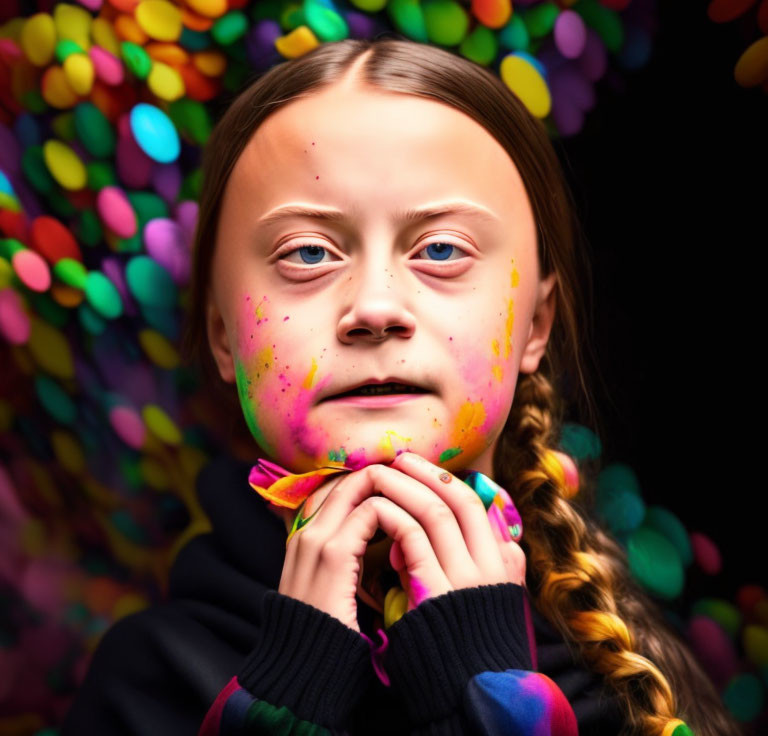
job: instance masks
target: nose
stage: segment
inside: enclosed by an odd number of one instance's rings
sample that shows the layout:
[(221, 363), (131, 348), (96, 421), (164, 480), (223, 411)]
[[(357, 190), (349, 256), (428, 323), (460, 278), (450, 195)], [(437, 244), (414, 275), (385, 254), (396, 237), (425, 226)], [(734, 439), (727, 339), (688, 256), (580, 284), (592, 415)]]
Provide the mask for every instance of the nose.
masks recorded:
[(348, 283), (352, 286), (351, 302), (340, 318), (337, 331), (339, 340), (345, 344), (360, 340), (373, 343), (382, 342), (393, 335), (405, 338), (411, 336), (415, 329), (415, 319), (407, 307), (402, 296), (402, 284), (396, 284), (397, 279), (392, 264), (384, 265), (378, 258), (376, 263), (369, 261), (366, 265), (361, 264), (357, 273), (353, 272)]

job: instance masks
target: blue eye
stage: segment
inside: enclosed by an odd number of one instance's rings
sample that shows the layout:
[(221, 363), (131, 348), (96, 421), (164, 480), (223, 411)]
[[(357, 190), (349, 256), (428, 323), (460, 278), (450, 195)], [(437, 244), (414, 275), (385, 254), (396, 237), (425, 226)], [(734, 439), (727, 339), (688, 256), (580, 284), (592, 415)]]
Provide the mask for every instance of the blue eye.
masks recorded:
[[(435, 260), (441, 261), (445, 261), (456, 251), (462, 253), (466, 253), (461, 248), (448, 242), (436, 241), (428, 244), (420, 253), (427, 252), (431, 255), (436, 257)], [(419, 260), (428, 260), (423, 258)]]
[[(299, 252), (304, 262), (312, 265), (320, 262), (326, 249), (321, 246), (314, 244), (310, 244), (301, 246), (290, 253)], [(309, 260), (305, 259), (305, 253), (309, 255)]]
[[(454, 251), (461, 253), (466, 254), (466, 251), (448, 242), (440, 241), (431, 242), (421, 250), (419, 254), (426, 252), (434, 258), (419, 258), (419, 260), (427, 260), (444, 261), (449, 260)], [(303, 262), (309, 265), (315, 265), (322, 262), (323, 255), (328, 251), (325, 248), (316, 244), (301, 245), (283, 254), (282, 258), (297, 252), (300, 253)]]

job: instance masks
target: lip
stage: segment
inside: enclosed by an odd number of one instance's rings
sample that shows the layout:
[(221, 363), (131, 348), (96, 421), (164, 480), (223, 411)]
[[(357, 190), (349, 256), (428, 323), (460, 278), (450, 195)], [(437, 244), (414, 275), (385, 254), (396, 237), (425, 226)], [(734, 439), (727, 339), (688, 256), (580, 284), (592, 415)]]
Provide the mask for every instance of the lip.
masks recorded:
[[(340, 387), (331, 394), (321, 398), (319, 402), (332, 401), (340, 401), (341, 399), (334, 398), (337, 394), (345, 393), (356, 389), (366, 385), (372, 385), (388, 383), (399, 383), (416, 387), (426, 392), (431, 392), (428, 387), (413, 382), (408, 379), (396, 376), (391, 376), (383, 378), (378, 378), (372, 377), (344, 387)], [(391, 394), (388, 396), (410, 396), (419, 394)]]
[(427, 393), (405, 393), (401, 394), (385, 394), (377, 396), (352, 396), (326, 399), (324, 403), (340, 404), (360, 407), (361, 408), (384, 408), (430, 395)]

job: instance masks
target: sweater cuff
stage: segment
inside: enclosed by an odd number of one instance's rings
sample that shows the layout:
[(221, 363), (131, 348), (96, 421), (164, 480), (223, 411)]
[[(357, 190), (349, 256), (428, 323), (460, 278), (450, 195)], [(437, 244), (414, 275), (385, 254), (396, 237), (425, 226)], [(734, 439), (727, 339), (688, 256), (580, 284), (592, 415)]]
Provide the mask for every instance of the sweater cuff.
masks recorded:
[(476, 674), (487, 671), (502, 672), (508, 669), (533, 670), (532, 659), (526, 623), (525, 598), (527, 592), (523, 586), (508, 582), (458, 589), (426, 600), (405, 614), (388, 629), (389, 645), (387, 664), (393, 691), (401, 698), (411, 719), (417, 724), (443, 719), (455, 712), (468, 682)]
[(259, 642), (247, 658), (237, 677), (240, 684), (257, 698), (277, 707), (285, 706), (298, 718), (330, 728), (343, 726), (373, 677), (368, 644), (360, 634), (326, 612), (297, 599), (269, 590), (264, 594), (262, 602), (262, 630)]

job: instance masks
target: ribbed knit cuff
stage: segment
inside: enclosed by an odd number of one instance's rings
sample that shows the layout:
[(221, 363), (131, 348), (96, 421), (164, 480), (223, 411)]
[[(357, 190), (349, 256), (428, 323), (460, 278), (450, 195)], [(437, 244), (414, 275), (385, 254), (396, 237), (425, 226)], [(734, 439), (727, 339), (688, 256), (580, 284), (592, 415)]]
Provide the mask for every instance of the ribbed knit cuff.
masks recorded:
[(285, 706), (298, 718), (330, 728), (343, 726), (373, 678), (369, 646), (360, 634), (326, 612), (297, 599), (269, 590), (262, 596), (263, 631), (259, 642), (247, 658), (237, 678), (241, 685), (258, 698), (278, 707)]
[(389, 643), (386, 664), (393, 690), (402, 701), (411, 720), (417, 725), (446, 718), (457, 710), (467, 683), (474, 675), (486, 671), (500, 672), (510, 669), (533, 669), (527, 634), (524, 598), (527, 593), (523, 586), (512, 583), (499, 583), (455, 590), (426, 600), (404, 615), (388, 629)]

